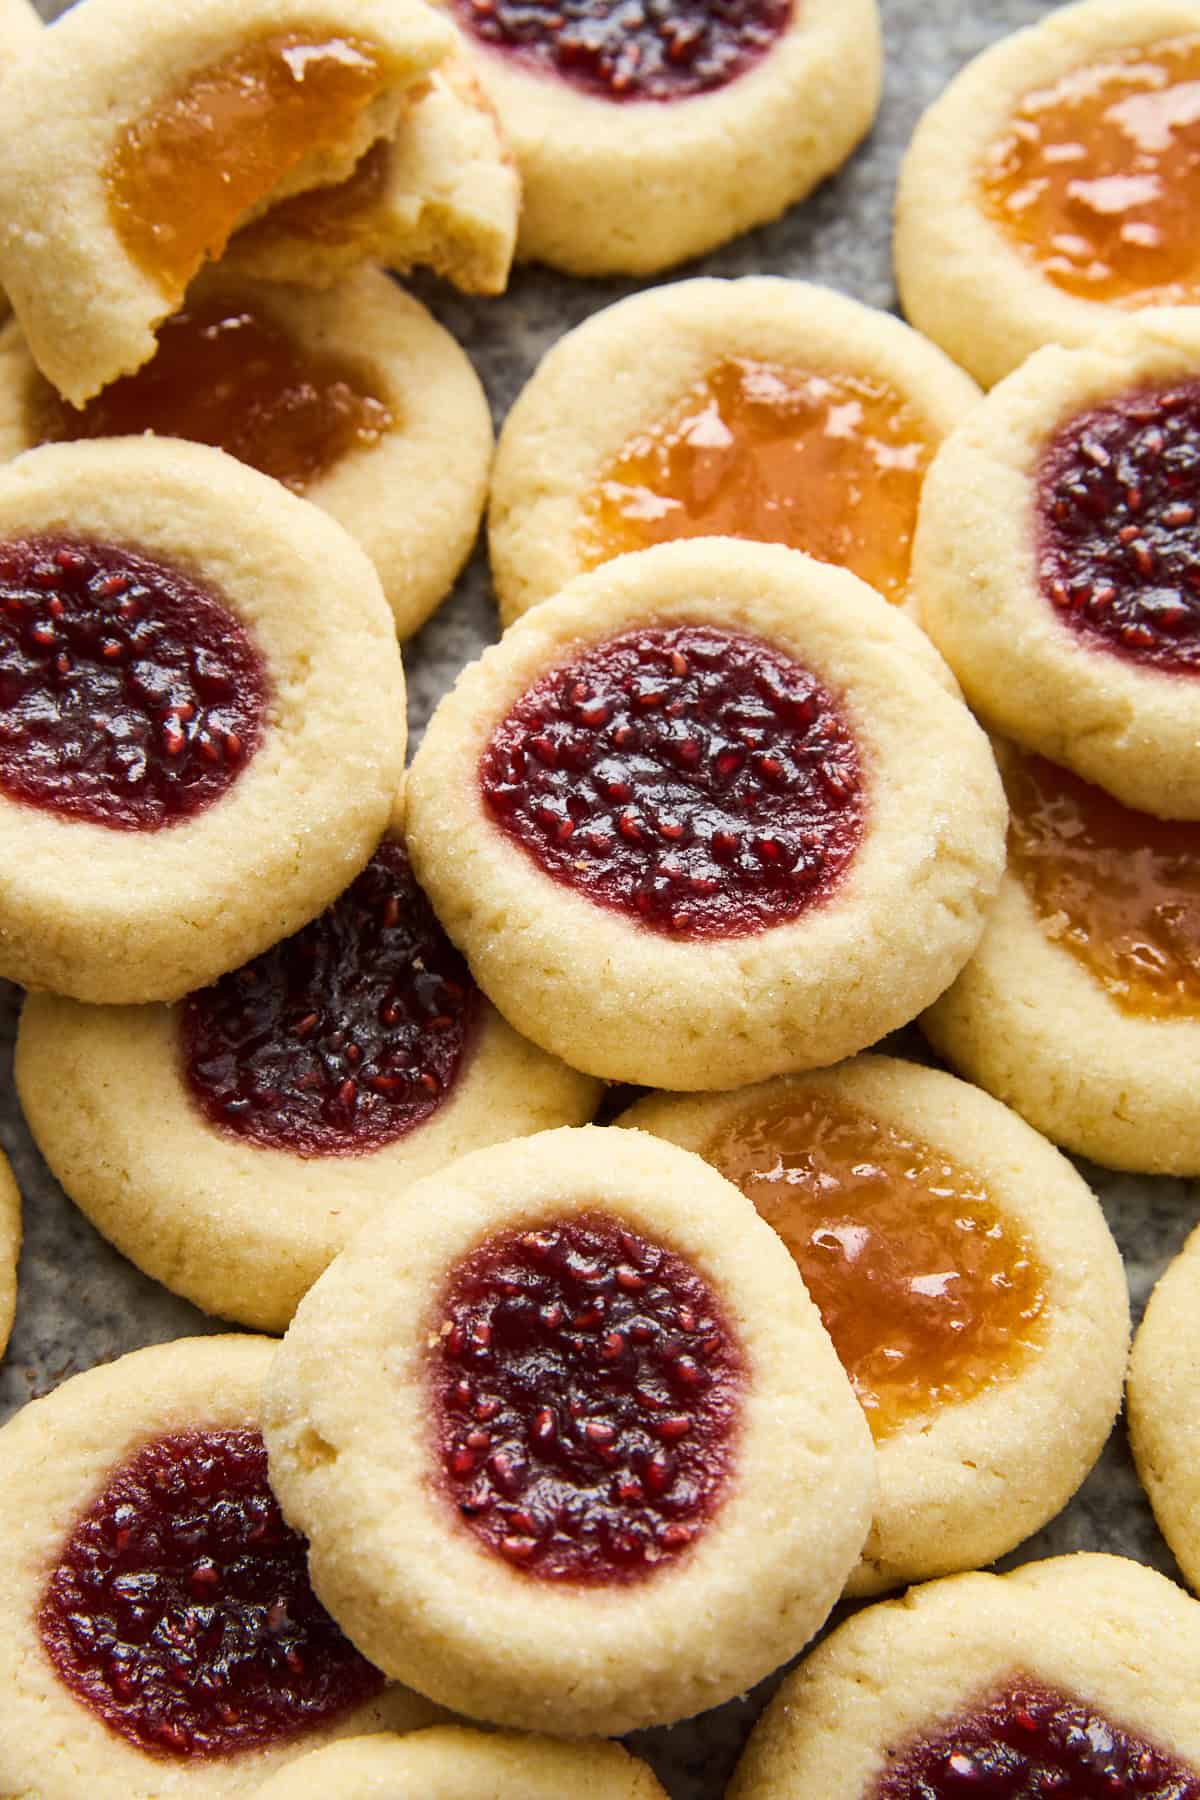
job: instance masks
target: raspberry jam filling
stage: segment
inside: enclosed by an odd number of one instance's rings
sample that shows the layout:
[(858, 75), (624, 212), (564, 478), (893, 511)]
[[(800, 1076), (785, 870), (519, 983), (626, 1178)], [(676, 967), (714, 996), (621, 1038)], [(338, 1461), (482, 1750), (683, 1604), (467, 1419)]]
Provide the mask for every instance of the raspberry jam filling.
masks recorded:
[(829, 1095), (804, 1091), (782, 1101), (760, 1102), (733, 1116), (701, 1150), (705, 1158), (745, 1193), (792, 1254), (878, 1441), (914, 1417), (966, 1399), (1019, 1371), (1038, 1342), (1038, 1321), (1045, 1307), (1044, 1276), (1027, 1243), (989, 1198), (983, 1183), (939, 1150)]
[(285, 1524), (267, 1480), (267, 1458), (260, 1434), (248, 1429), (213, 1429), (164, 1436), (148, 1444), (119, 1469), (74, 1526), (45, 1589), (37, 1619), (41, 1642), (58, 1676), (76, 1698), (114, 1732), (149, 1754), (186, 1759), (225, 1757), (281, 1744), (330, 1722), (381, 1691), (384, 1679), (351, 1645), (318, 1602), (308, 1582), (305, 1541)]
[(746, 72), (766, 54), (789, 24), (794, 0), (454, 0), (453, 11), (460, 24), (479, 41), (507, 53), (533, 73), (555, 76), (606, 100), (670, 101), (718, 89)]
[(216, 446), (301, 493), (350, 451), (373, 447), (396, 422), (385, 404), (371, 392), (364, 377), (342, 357), (306, 349), (260, 305), (239, 299), (210, 298), (184, 308), (159, 329), (157, 354), (136, 373), (117, 380), (80, 410), (63, 401), (44, 377), (34, 374), (26, 401), (31, 440), (38, 443), (138, 434), (147, 431)]
[(362, 1153), (392, 1142), (427, 1119), (445, 1100), (463, 1066), (479, 997), (463, 961), (442, 932), (398, 842), (385, 841), (358, 879), (317, 920), (255, 960), (187, 998), (182, 1014), (181, 1045), (185, 1077), (194, 1100), (215, 1128), (264, 1147), (306, 1156)]
[(1197, 524), (1200, 477), (1200, 382), (1195, 380), (1136, 394), (1076, 416), (1055, 434), (1044, 452), (1037, 472), (1039, 581), (1042, 591), (1063, 622), (1089, 642), (1145, 665), (1180, 674), (1200, 674), (1200, 528)]
[(1009, 1684), (938, 1730), (888, 1754), (887, 1769), (872, 1788), (868, 1800), (1031, 1800), (1038, 1796), (1061, 1796), (1063, 1800), (1200, 1800), (1200, 1773), (1164, 1751), (1121, 1728), (1085, 1702), (1022, 1677), (1014, 1677)]
[(492, 1235), (454, 1268), (443, 1296), (430, 1364), (439, 1454), (446, 1491), (470, 1531), (510, 1565), (544, 1578), (586, 1584), (622, 1583), (644, 1578), (693, 1544), (720, 1503), (734, 1453), (744, 1369), (740, 1348), (708, 1282), (680, 1255), (595, 1212)]
[(979, 191), (985, 211), (1043, 276), (1069, 295), (1118, 305), (1175, 304), (1194, 302), (1200, 285), (1200, 254), (1194, 225), (1200, 206), (1200, 36), (1192, 35), (1110, 52), (1025, 95), (1014, 110), (1009, 130), (989, 147), (982, 166)]
[(808, 670), (763, 642), (705, 625), (629, 631), (544, 676), (524, 694), (494, 733), (479, 765), (482, 796), (491, 818), (555, 880), (662, 933), (696, 938), (743, 935), (791, 920), (831, 895), (863, 835), (865, 800), (858, 750), (833, 698)]
[(933, 450), (929, 430), (910, 403), (889, 383), (850, 373), (820, 374), (744, 359), (728, 359), (715, 365), (666, 416), (631, 437), (604, 469), (586, 501), (580, 542), (587, 567), (616, 555), (678, 538), (723, 535), (787, 545), (852, 570), (895, 603), (904, 600), (921, 483)]
[(67, 817), (115, 829), (155, 830), (191, 816), (218, 800), (253, 756), (263, 730), (270, 689), (266, 669), (247, 631), (219, 598), (176, 569), (115, 545), (39, 538), (0, 543), (0, 788), (8, 797)]
[(1124, 1013), (1157, 1018), (1200, 1018), (1200, 823), (1165, 821), (1128, 809), (1098, 788), (1046, 760), (1009, 751), (1002, 766), (1010, 811), (1009, 864), (1024, 886), (1047, 937), (1069, 952)]

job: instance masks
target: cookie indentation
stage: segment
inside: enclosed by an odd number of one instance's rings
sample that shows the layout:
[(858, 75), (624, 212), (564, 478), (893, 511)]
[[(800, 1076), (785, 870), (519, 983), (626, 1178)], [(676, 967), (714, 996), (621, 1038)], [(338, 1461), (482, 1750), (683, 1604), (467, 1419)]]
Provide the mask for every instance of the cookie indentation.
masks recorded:
[(710, 1284), (682, 1257), (603, 1214), (585, 1214), (491, 1236), (453, 1269), (431, 1336), (430, 1376), (443, 1481), (467, 1528), (512, 1566), (549, 1579), (595, 1584), (639, 1580), (692, 1545), (719, 1504), (733, 1457), (744, 1370), (740, 1350)]
[(270, 685), (265, 667), (246, 629), (217, 596), (175, 568), (115, 545), (38, 538), (0, 543), (0, 788), (12, 798), (66, 817), (116, 829), (153, 830), (192, 816), (221, 797), (252, 757), (263, 732)]
[(258, 1432), (247, 1429), (195, 1430), (155, 1439), (120, 1468), (76, 1523), (45, 1589), (38, 1620), (41, 1642), (61, 1681), (110, 1729), (151, 1755), (192, 1759), (228, 1756), (288, 1741), (331, 1720), (380, 1692), (384, 1679), (351, 1645), (318, 1602), (308, 1582), (305, 1541), (285, 1524), (267, 1480), (266, 1452)]
[(492, 736), (480, 764), (481, 793), (492, 819), (553, 878), (659, 932), (693, 938), (744, 935), (793, 919), (830, 896), (861, 841), (866, 805), (858, 748), (833, 697), (807, 669), (759, 640), (706, 626), (685, 625), (624, 633), (543, 677), (525, 693)]

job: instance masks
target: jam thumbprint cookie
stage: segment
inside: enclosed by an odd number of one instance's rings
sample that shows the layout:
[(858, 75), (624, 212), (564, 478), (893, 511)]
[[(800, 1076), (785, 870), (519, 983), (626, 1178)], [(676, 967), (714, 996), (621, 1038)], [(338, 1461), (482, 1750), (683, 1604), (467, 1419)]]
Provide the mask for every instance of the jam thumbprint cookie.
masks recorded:
[(411, 1205), (382, 1208), (303, 1300), (269, 1377), (263, 1407), (272, 1478), (287, 1518), (309, 1537), (313, 1586), (346, 1631), (381, 1668), (456, 1710), (512, 1727), (579, 1736), (671, 1721), (727, 1700), (796, 1652), (821, 1624), (858, 1556), (871, 1516), (875, 1462), (865, 1421), (790, 1256), (746, 1200), (697, 1157), (640, 1133), (586, 1127), (541, 1134), (466, 1157), (411, 1191)]
[(408, 830), (416, 872), (483, 989), (517, 1029), (575, 1066), (609, 1079), (685, 1088), (735, 1085), (852, 1054), (909, 1019), (945, 987), (975, 947), (1002, 866), (1005, 805), (988, 741), (947, 684), (946, 668), (921, 632), (853, 575), (779, 546), (710, 539), (661, 546), (613, 560), (528, 613), (464, 675), (436, 713), (410, 776)]
[(1128, 806), (1167, 817), (1200, 818), (1200, 314), (1193, 307), (1149, 311), (1076, 351), (1047, 346), (998, 386), (941, 447), (925, 483), (913, 559), (913, 586), (923, 624), (954, 669), (970, 704), (987, 725), (1105, 788)]
[(5, 1351), (12, 1328), (17, 1296), (17, 1264), (21, 1242), (21, 1196), (7, 1160), (0, 1152), (0, 1356)]
[(600, 1085), (520, 1038), (483, 999), (412, 877), (399, 836), (386, 838), (366, 868), (332, 906), (296, 935), (173, 1007), (90, 1007), (46, 993), (27, 998), (19, 1032), (15, 1074), (26, 1120), (55, 1175), (92, 1222), (144, 1271), (211, 1312), (269, 1331), (283, 1331), (304, 1292), (378, 1205), (469, 1150), (552, 1126), (584, 1124), (599, 1105)]
[(220, 1336), (182, 1340), (131, 1354), (74, 1378), (17, 1414), (0, 1433), (5, 1478), (0, 1532), (0, 1791), (48, 1800), (132, 1800), (253, 1794), (275, 1767), (336, 1737), (430, 1725), (438, 1715), (420, 1696), (387, 1685), (323, 1610), (307, 1579), (304, 1542), (284, 1521), (270, 1487), (259, 1423), (259, 1391), (274, 1347), (265, 1338)]
[(317, 914), (363, 868), (386, 826), (402, 776), (405, 733), (403, 675), (390, 612), (367, 556), (334, 521), (275, 482), (208, 446), (140, 437), (40, 447), (0, 470), (0, 975), (102, 1004), (175, 999), (252, 957)]
[(1200, 1293), (1200, 1233), (1194, 1233), (1157, 1283), (1136, 1337), (1130, 1364), (1127, 1400), (1130, 1439), (1138, 1473), (1152, 1503), (1156, 1520), (1190, 1586), (1200, 1590)]
[(346, 1741), (306, 1755), (285, 1766), (254, 1796), (254, 1800), (328, 1800), (333, 1793), (341, 1800), (481, 1800), (485, 1796), (507, 1800), (558, 1800), (587, 1794), (589, 1800), (668, 1800), (649, 1767), (616, 1744), (607, 1742), (567, 1743), (536, 1736), (495, 1732), (487, 1734), (461, 1727), (439, 1726), (398, 1737), (384, 1734)]
[(790, 1800), (798, 1794), (830, 1800), (951, 1800), (974, 1795), (1003, 1800), (1059, 1795), (1075, 1800), (1197, 1800), (1200, 1795), (1200, 1607), (1165, 1577), (1140, 1564), (1109, 1555), (1079, 1554), (1026, 1565), (1007, 1575), (964, 1574), (911, 1590), (904, 1598), (868, 1608), (841, 1625), (785, 1682), (755, 1728), (729, 1791), (729, 1800)]
[(440, 0), (457, 21), (517, 160), (524, 188), (517, 255), (578, 275), (654, 274), (777, 216), (843, 163), (871, 125), (878, 103), (882, 71), (877, 0), (660, 0), (632, 9), (620, 0), (533, 0)]
[(1121, 1258), (1094, 1197), (1064, 1157), (991, 1097), (946, 1074), (888, 1057), (866, 1056), (839, 1066), (720, 1095), (647, 1097), (619, 1120), (696, 1152), (745, 1193), (792, 1253), (869, 1421), (876, 1444), (879, 1490), (873, 1527), (847, 1591), (857, 1595), (990, 1562), (1044, 1525), (1074, 1494), (1104, 1445), (1120, 1403), (1129, 1333), (1129, 1311)]
[(894, 318), (827, 289), (769, 276), (735, 281), (699, 279), (644, 292), (604, 310), (561, 339), (540, 365), (506, 420), (497, 459), (490, 506), (490, 548), (501, 614), (506, 624), (574, 576), (617, 555), (678, 538), (721, 535), (784, 544), (849, 568), (895, 603), (906, 599), (911, 544), (924, 472), (938, 444), (978, 402), (978, 389), (946, 356)]

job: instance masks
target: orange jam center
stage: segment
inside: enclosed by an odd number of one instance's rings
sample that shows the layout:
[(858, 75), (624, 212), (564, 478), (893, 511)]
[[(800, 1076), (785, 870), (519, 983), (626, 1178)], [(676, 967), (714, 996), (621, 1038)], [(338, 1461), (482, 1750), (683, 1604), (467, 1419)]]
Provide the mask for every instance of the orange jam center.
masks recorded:
[(1009, 131), (989, 148), (980, 178), (984, 207), (1050, 281), (1071, 295), (1128, 305), (1192, 302), (1200, 285), (1200, 246), (1194, 226), (1200, 210), (1200, 36), (1190, 36), (1117, 52), (1068, 73), (1052, 86), (1025, 94), (1014, 114)]
[(940, 1151), (826, 1094), (801, 1092), (787, 1099), (759, 1103), (740, 1112), (703, 1147), (703, 1156), (746, 1194), (793, 1255), (878, 1441), (933, 1407), (965, 1400), (1018, 1369), (1037, 1340), (1036, 1323), (1044, 1307), (1043, 1275), (1028, 1246), (988, 1199), (984, 1185)]
[(666, 417), (630, 438), (604, 470), (587, 500), (581, 548), (589, 568), (621, 553), (680, 538), (721, 534), (786, 545), (850, 569), (896, 603), (904, 599), (921, 482), (933, 450), (929, 430), (909, 403), (887, 383), (844, 372), (831, 377), (743, 359), (726, 359), (711, 370)]
[(262, 38), (195, 75), (185, 88), (123, 131), (105, 170), (110, 215), (118, 235), (134, 262), (175, 300), (206, 257), (219, 256), (242, 213), (268, 196), (279, 181), (315, 148), (340, 144), (365, 106), (380, 92), (385, 79), (379, 54), (368, 45), (349, 36), (313, 41), (294, 33), (275, 33)]
[(277, 324), (250, 305), (209, 298), (174, 315), (161, 327), (157, 355), (139, 371), (114, 383), (79, 411), (66, 403), (40, 375), (34, 375), (28, 392), (27, 419), (32, 440), (39, 443), (140, 433), (147, 430), (217, 446), (301, 493), (348, 451), (372, 446), (397, 422), (384, 403), (368, 391), (362, 377), (339, 357), (305, 350)]
[(1127, 808), (1098, 788), (1044, 759), (1014, 755), (1006, 759), (1005, 784), (1011, 809), (1009, 860), (1029, 895), (1048, 937), (1068, 949), (1125, 1013), (1155, 1017), (1200, 1017), (1200, 824), (1162, 820)]
[(382, 139), (373, 144), (344, 181), (335, 185), (306, 190), (280, 201), (239, 232), (239, 241), (260, 243), (298, 236), (319, 244), (339, 246), (354, 242), (369, 229), (371, 216), (382, 199), (386, 188), (390, 157), (390, 143)]

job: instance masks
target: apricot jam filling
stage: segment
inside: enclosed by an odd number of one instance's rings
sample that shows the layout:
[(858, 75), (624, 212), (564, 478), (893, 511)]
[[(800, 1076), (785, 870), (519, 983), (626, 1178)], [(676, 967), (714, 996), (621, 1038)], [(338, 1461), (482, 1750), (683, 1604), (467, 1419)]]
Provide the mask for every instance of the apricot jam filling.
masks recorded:
[(479, 770), (482, 799), (491, 818), (548, 876), (661, 933), (695, 938), (743, 935), (790, 920), (831, 895), (860, 842), (866, 808), (859, 752), (834, 698), (808, 670), (762, 641), (709, 626), (685, 625), (626, 632), (545, 675), (522, 696), (488, 742)]
[(1045, 1277), (1029, 1246), (989, 1199), (985, 1185), (941, 1151), (827, 1094), (800, 1091), (785, 1100), (763, 1100), (737, 1113), (702, 1148), (702, 1156), (744, 1192), (792, 1253), (877, 1440), (938, 1407), (963, 1401), (1019, 1371), (1038, 1341)]
[(1127, 808), (1095, 786), (1043, 759), (1011, 752), (1004, 758), (1004, 782), (1010, 806), (1009, 857), (1048, 938), (1068, 951), (1124, 1013), (1151, 1018), (1200, 1018), (1200, 823), (1163, 821)]
[(1141, 664), (1178, 674), (1200, 675), (1200, 381), (1188, 380), (1126, 396), (1073, 417), (1056, 431), (1041, 456), (1036, 479), (1038, 502), (1038, 571), (1041, 590), (1066, 625), (1088, 642)]
[(391, 143), (381, 138), (359, 159), (350, 175), (340, 183), (309, 189), (276, 202), (265, 213), (239, 230), (235, 240), (236, 245), (261, 246), (297, 236), (318, 245), (342, 247), (370, 236), (374, 213), (386, 194), (392, 151)]
[(0, 543), (0, 791), (14, 799), (66, 817), (114, 829), (153, 830), (188, 818), (218, 800), (253, 756), (264, 728), (270, 686), (265, 665), (243, 625), (215, 594), (175, 568), (118, 546), (46, 537)]
[(988, 148), (979, 174), (979, 192), (985, 211), (1040, 273), (1068, 295), (1117, 305), (1180, 304), (1195, 300), (1200, 279), (1200, 251), (1194, 226), (1200, 203), (1200, 36), (1191, 35), (1110, 52), (1023, 96), (1005, 133)]
[(306, 1156), (363, 1153), (394, 1141), (427, 1119), (450, 1095), (468, 1054), (479, 996), (464, 963), (440, 928), (399, 843), (386, 840), (354, 883), (321, 915), (299, 933), (185, 1001), (180, 1025), (184, 1076), (196, 1105), (218, 1130), (262, 1146)]
[(904, 600), (922, 480), (934, 447), (929, 429), (912, 405), (887, 382), (850, 373), (822, 374), (732, 357), (716, 364), (667, 415), (631, 437), (606, 466), (585, 501), (579, 544), (588, 568), (619, 554), (677, 538), (724, 535), (787, 545), (853, 571), (895, 603)]
[(27, 420), (32, 441), (42, 443), (153, 432), (216, 446), (301, 494), (352, 450), (372, 448), (397, 423), (391, 411), (345, 358), (306, 349), (261, 307), (246, 301), (213, 297), (183, 308), (160, 328), (156, 356), (134, 374), (119, 379), (79, 410), (69, 404), (36, 372), (27, 395)]
[(641, 1580), (692, 1545), (720, 1504), (735, 1450), (745, 1359), (709, 1282), (685, 1258), (598, 1211), (488, 1237), (451, 1270), (431, 1336), (430, 1365), (437, 1449), (446, 1492), (472, 1536), (514, 1567), (544, 1579), (595, 1585)]
[(209, 1429), (166, 1435), (147, 1444), (118, 1469), (73, 1526), (44, 1590), (37, 1621), (42, 1646), (61, 1682), (109, 1729), (149, 1755), (190, 1760), (225, 1757), (278, 1745), (331, 1722), (383, 1690), (383, 1676), (360, 1656), (318, 1602), (308, 1581), (305, 1541), (286, 1525), (268, 1483), (266, 1451), (257, 1430)]
[(1084, 1700), (1016, 1674), (997, 1691), (930, 1732), (895, 1750), (889, 1746), (885, 1771), (871, 1788), (866, 1800), (1029, 1800), (1033, 1796), (1057, 1796), (1072, 1800), (1200, 1800), (1200, 1773), (1165, 1751), (1120, 1727)]
[(381, 93), (387, 78), (379, 51), (348, 34), (313, 39), (297, 33), (274, 33), (262, 37), (197, 73), (178, 92), (128, 126), (121, 134), (103, 172), (110, 215), (116, 234), (132, 259), (174, 305), (204, 260), (219, 257), (238, 221), (314, 150), (344, 142), (364, 108)]

